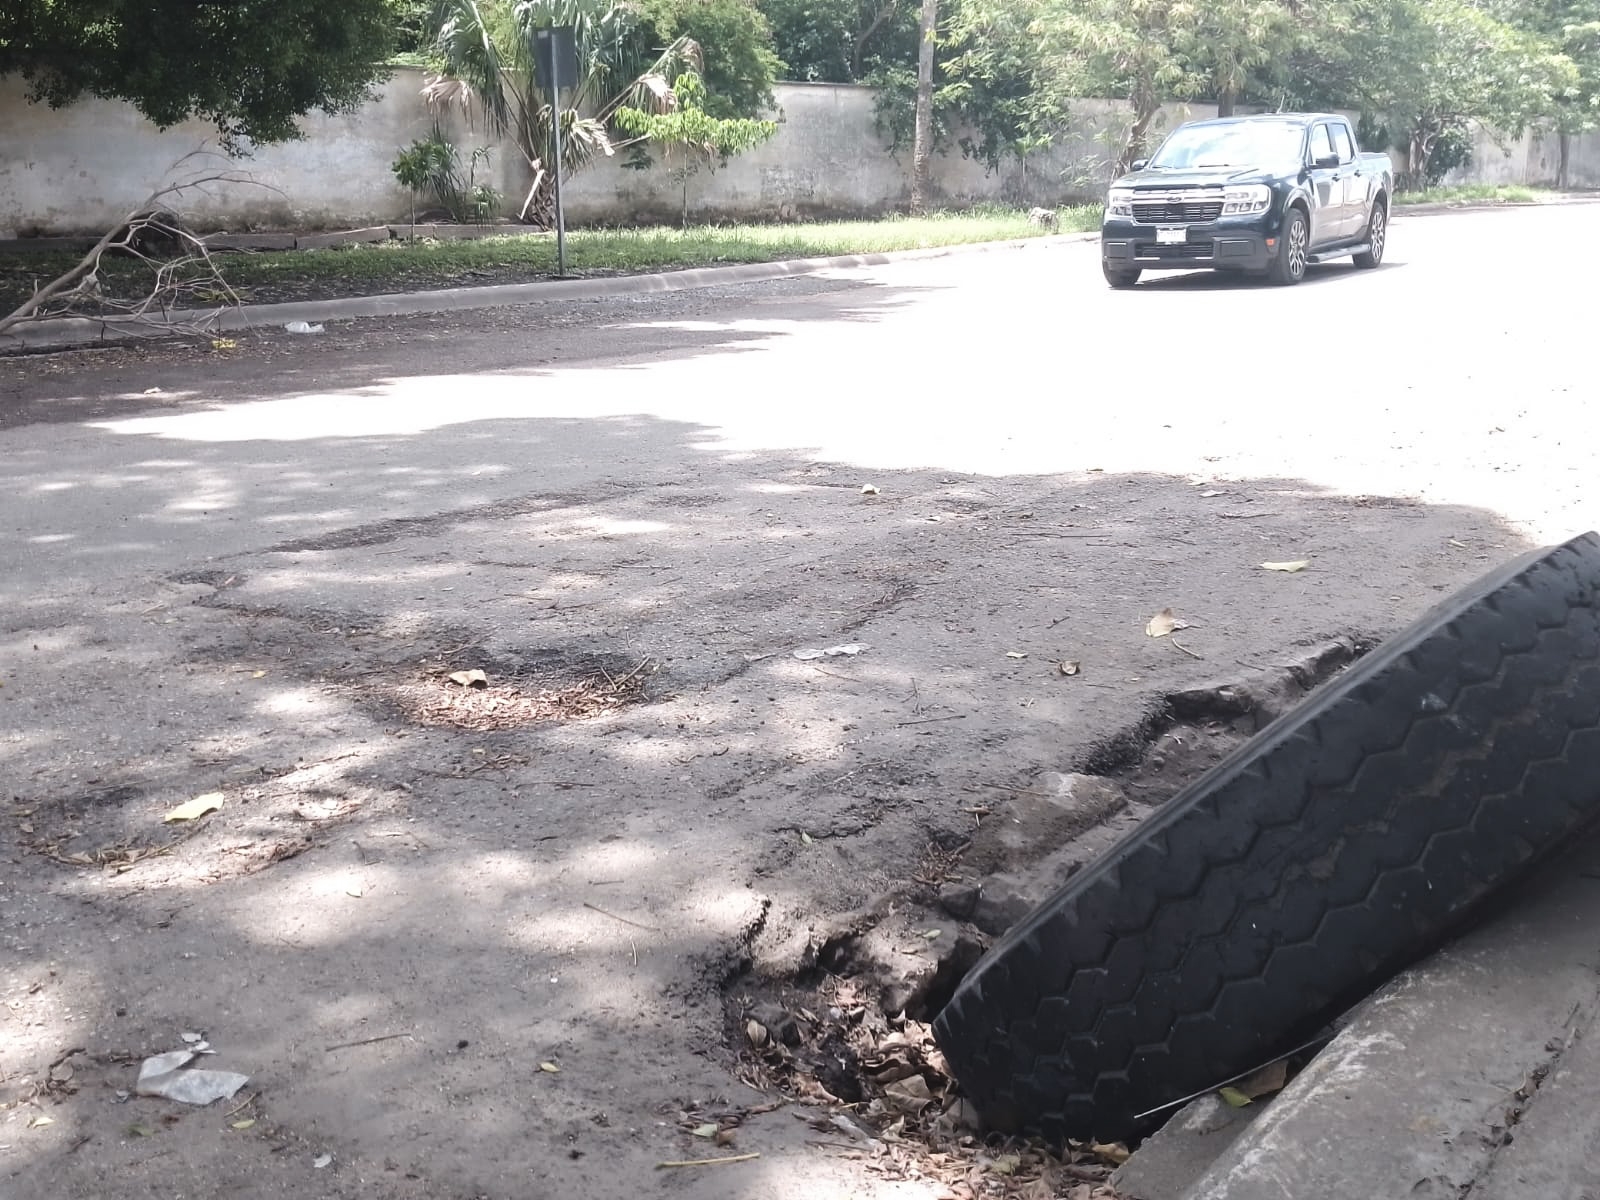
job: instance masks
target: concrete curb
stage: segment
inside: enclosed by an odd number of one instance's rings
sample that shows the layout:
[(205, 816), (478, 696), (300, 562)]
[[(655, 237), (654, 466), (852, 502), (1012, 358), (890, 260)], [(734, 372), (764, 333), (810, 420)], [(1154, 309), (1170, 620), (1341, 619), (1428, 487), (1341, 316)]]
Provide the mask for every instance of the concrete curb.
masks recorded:
[[(810, 275), (829, 270), (854, 269), (974, 253), (1056, 247), (1098, 239), (1096, 232), (964, 244), (902, 251), (793, 260), (577, 280), (554, 280), (260, 305), (211, 311), (191, 310), (172, 312), (166, 324), (205, 323), (219, 332), (278, 327), (297, 320), (311, 323), (371, 317), (398, 316), (615, 296), (670, 292)], [(116, 319), (69, 318), (40, 322), (0, 337), (0, 353), (65, 349), (89, 345), (174, 336), (162, 327)]]
[[(1577, 1104), (1540, 1088), (1600, 1012), (1600, 986), (1595, 975), (1597, 895), (1593, 875), (1600, 850), (1591, 839), (1504, 913), (1399, 977), (1357, 1008), (1335, 1039), (1189, 1187), (1133, 1190), (1135, 1200), (1371, 1200), (1375, 1197), (1458, 1198), (1484, 1179), (1525, 1118), (1538, 1117), (1551, 1142), (1580, 1141), (1593, 1129), (1593, 1081)], [(1525, 1195), (1577, 1195), (1564, 1184)], [(1518, 1196), (1514, 1186), (1493, 1200)]]
[(1445, 202), (1411, 205), (1401, 204), (1394, 206), (1394, 217), (1439, 215), (1443, 214), (1572, 206), (1579, 205), (1600, 204), (1600, 195), (1574, 193), (1543, 200), (1508, 202), (1501, 201)]

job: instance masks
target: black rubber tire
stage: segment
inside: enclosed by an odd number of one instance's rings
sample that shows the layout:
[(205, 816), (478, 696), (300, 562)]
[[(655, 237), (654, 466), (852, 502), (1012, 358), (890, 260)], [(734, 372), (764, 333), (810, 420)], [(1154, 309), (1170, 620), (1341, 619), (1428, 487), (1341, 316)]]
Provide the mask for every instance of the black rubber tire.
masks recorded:
[(1359, 268), (1368, 270), (1375, 269), (1381, 265), (1386, 247), (1388, 231), (1387, 225), (1388, 215), (1387, 200), (1380, 195), (1374, 202), (1374, 206), (1365, 235), (1370, 250), (1353, 256), (1354, 265)]
[(1298, 208), (1289, 208), (1279, 235), (1280, 245), (1278, 255), (1268, 264), (1267, 277), (1271, 283), (1281, 286), (1290, 286), (1300, 283), (1306, 274), (1310, 227), (1305, 213)]
[(1115, 289), (1125, 289), (1134, 287), (1141, 275), (1140, 269), (1125, 270), (1117, 270), (1103, 264), (1103, 274), (1108, 284)]
[(961, 1089), (990, 1128), (1062, 1138), (1122, 1138), (1149, 1127), (1140, 1115), (1258, 1066), (1318, 1030), (1392, 974), (1432, 949), (1478, 912), (1484, 902), (1600, 813), (1600, 536), (1592, 534), (1531, 554), (1462, 590), (1334, 679), (1189, 786), (1005, 935), (965, 977), (933, 1028)]

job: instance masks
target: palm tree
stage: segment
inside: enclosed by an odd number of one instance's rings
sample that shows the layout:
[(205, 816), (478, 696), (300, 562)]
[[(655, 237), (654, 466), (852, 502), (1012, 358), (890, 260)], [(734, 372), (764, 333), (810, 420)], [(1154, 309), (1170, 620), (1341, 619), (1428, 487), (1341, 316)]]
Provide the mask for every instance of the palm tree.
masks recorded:
[(700, 69), (700, 49), (690, 38), (679, 38), (653, 58), (645, 46), (644, 34), (631, 6), (611, 0), (441, 0), (435, 48), (443, 67), (428, 79), (424, 94), (432, 105), (459, 104), (470, 114), (476, 103), (493, 134), (509, 137), (525, 157), (532, 179), (519, 217), (548, 227), (553, 219), (551, 174), (548, 169), (554, 104), (534, 76), (534, 32), (541, 28), (572, 26), (575, 30), (579, 77), (560, 109), (563, 174), (571, 173), (631, 142), (613, 137), (612, 118), (620, 106), (661, 114), (676, 107), (671, 83), (683, 70)]

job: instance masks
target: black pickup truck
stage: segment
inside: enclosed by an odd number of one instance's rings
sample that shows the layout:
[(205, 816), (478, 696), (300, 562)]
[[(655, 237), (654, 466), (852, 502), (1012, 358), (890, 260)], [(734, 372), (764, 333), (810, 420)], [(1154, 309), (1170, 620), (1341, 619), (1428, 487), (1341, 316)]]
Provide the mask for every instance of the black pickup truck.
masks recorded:
[(1144, 271), (1209, 269), (1250, 272), (1287, 286), (1300, 282), (1308, 265), (1352, 256), (1358, 267), (1375, 268), (1383, 261), (1394, 172), (1387, 154), (1359, 152), (1351, 125), (1338, 114), (1279, 114), (1189, 122), (1172, 131), (1149, 161), (1139, 161), (1110, 187), (1102, 228), (1102, 256), (1105, 279), (1114, 288), (1132, 287)]

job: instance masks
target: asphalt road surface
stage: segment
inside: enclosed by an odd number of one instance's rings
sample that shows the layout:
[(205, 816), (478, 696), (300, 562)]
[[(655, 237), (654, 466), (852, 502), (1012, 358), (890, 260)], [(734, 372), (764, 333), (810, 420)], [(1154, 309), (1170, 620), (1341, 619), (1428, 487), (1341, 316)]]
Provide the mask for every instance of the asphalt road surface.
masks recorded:
[[(1335, 635), (1392, 633), (1450, 589), (1522, 550), (1597, 527), (1594, 287), (1600, 209), (1582, 205), (1399, 219), (1381, 271), (1324, 266), (1293, 290), (1188, 274), (1107, 290), (1091, 243), (977, 253), (742, 287), (329, 326), (323, 336), (241, 335), (236, 348), (126, 348), (0, 361), (0, 1171), (17, 1195), (625, 1196), (940, 1196), (942, 1185), (875, 1162), (783, 1111), (749, 1115), (726, 1151), (685, 1133), (707, 1112), (763, 1102), (740, 1077), (738, 989), (794, 970), (822, 934), (873, 910), (886, 976), (916, 977), (955, 937), (948, 915), (880, 907), (989, 806), (1075, 765), (1173, 689), (1257, 673)], [(241, 1116), (130, 1098), (137, 1058), (181, 1046), (181, 1031), (203, 1031), (255, 1098)], [(178, 802), (218, 792), (223, 806), (191, 827), (162, 822)], [(1144, 627), (1164, 607), (1189, 623), (1179, 650)], [(761, 1157), (708, 1170), (654, 1164), (736, 1151)], [(477, 701), (442, 675), (473, 668), (494, 685)], [(860, 653), (801, 661), (791, 652), (846, 643)], [(1304, 559), (1304, 572), (1266, 572), (1261, 562)]]

